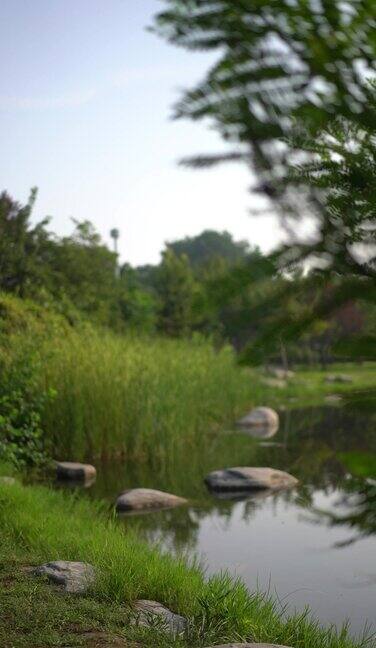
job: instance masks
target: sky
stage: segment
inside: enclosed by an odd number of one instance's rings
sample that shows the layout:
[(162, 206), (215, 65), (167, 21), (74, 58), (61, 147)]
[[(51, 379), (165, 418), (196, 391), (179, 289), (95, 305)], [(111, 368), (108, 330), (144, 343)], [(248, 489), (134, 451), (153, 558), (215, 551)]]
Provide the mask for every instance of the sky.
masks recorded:
[(182, 90), (199, 80), (213, 60), (213, 55), (187, 52), (168, 44), (146, 30), (154, 15), (163, 5), (163, 0), (0, 0), (0, 167), (1, 187), (22, 203), (26, 201), (31, 187), (38, 186), (38, 197), (33, 216), (34, 221), (51, 215), (51, 229), (61, 236), (72, 232), (72, 218), (92, 221), (106, 242), (110, 243), (109, 231), (116, 226), (120, 231), (119, 249), (121, 260), (136, 265), (157, 262), (165, 242), (200, 233), (204, 229), (229, 230), (236, 239), (245, 239), (267, 251), (281, 238), (275, 217), (250, 217), (249, 209), (256, 201), (247, 191), (251, 181), (249, 170), (239, 165), (227, 165), (204, 171), (187, 170), (177, 166), (178, 159), (191, 155), (225, 150), (220, 137), (208, 124), (171, 119), (172, 107)]

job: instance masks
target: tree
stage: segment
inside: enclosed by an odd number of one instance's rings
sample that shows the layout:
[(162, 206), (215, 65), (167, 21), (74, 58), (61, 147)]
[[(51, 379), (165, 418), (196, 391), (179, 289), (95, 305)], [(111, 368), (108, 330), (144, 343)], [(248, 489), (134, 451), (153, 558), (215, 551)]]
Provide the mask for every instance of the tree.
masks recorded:
[(119, 294), (119, 305), (121, 316), (125, 323), (126, 327), (141, 333), (151, 334), (155, 331), (157, 323), (157, 298), (153, 291), (143, 288), (141, 285), (136, 271), (127, 264), (124, 264), (120, 271)]
[(45, 276), (43, 264), (43, 256), (50, 237), (45, 229), (48, 219), (42, 221), (34, 227), (31, 226), (30, 220), (37, 193), (36, 187), (31, 191), (28, 203), (22, 206), (11, 198), (5, 191), (0, 194), (0, 290), (16, 293), (23, 296), (36, 290), (45, 280)]
[(209, 118), (226, 141), (236, 145), (229, 153), (191, 158), (190, 163), (200, 166), (228, 160), (241, 160), (251, 165), (257, 176), (257, 188), (271, 198), (277, 198), (284, 193), (286, 173), (292, 147), (285, 141), (291, 134), (297, 120), (316, 130), (324, 127), (337, 115), (365, 127), (374, 124), (374, 113), (368, 107), (371, 92), (365, 80), (375, 71), (376, 42), (374, 37), (376, 6), (373, 0), (355, 0), (349, 3), (338, 0), (321, 0), (316, 2), (303, 0), (164, 0), (167, 9), (156, 16), (154, 30), (170, 42), (190, 50), (206, 50), (218, 52), (218, 60), (208, 71), (202, 81), (184, 94), (175, 109), (175, 116), (197, 120)]
[(195, 297), (198, 289), (193, 273), (186, 255), (177, 256), (171, 249), (167, 248), (163, 254), (162, 262), (158, 270), (157, 281), (157, 291), (160, 305), (159, 312), (159, 327), (162, 332), (174, 337), (186, 335), (192, 330), (195, 320), (193, 306)]
[(74, 221), (75, 228), (72, 235), (59, 239), (55, 238), (55, 245), (49, 260), (50, 269), (53, 279), (50, 286), (50, 291), (57, 300), (61, 299), (63, 295), (67, 296), (78, 310), (104, 324), (109, 324), (117, 315), (117, 290), (115, 272), (116, 274), (117, 255), (108, 249), (90, 221)]
[(230, 233), (226, 231), (220, 232), (213, 230), (205, 230), (199, 235), (178, 240), (168, 243), (167, 246), (178, 256), (185, 254), (188, 258), (193, 269), (201, 271), (203, 267), (219, 259), (227, 261), (229, 264), (233, 264), (244, 259), (250, 252), (249, 243), (246, 241), (235, 241)]
[[(365, 127), (355, 126), (347, 120), (336, 119), (313, 138), (304, 128), (291, 141), (300, 151), (300, 164), (294, 163), (289, 170), (289, 179), (299, 198), (301, 214), (309, 214), (314, 220), (316, 227), (315, 237), (306, 243), (290, 241), (288, 245), (279, 255), (282, 261), (292, 264), (308, 261), (311, 267), (317, 267), (326, 272), (335, 271), (339, 276), (355, 275), (361, 278), (374, 281), (376, 277), (375, 253), (376, 247), (376, 200), (374, 189), (376, 178), (376, 155), (375, 126)], [(376, 114), (376, 89), (373, 85), (369, 109), (374, 109)]]

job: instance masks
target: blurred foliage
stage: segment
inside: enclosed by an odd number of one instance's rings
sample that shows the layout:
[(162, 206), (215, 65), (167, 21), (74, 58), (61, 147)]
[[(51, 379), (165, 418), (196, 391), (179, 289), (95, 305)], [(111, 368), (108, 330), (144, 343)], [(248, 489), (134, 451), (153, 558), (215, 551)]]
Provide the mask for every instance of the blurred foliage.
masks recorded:
[[(227, 142), (235, 146), (223, 154), (193, 157), (182, 162), (201, 167), (224, 161), (243, 161), (252, 169), (252, 190), (267, 199), (266, 209), (278, 213), (287, 234), (287, 243), (270, 256), (278, 279), (257, 289), (251, 274), (234, 283), (234, 273), (224, 279), (225, 308), (236, 312), (236, 326), (259, 328), (244, 356), (245, 361), (260, 362), (281, 347), (309, 336), (323, 347), (333, 344), (333, 319), (341, 308), (353, 308), (357, 299), (374, 305), (376, 296), (375, 267), (375, 202), (376, 156), (375, 139), (376, 95), (374, 82), (376, 43), (375, 37), (376, 5), (370, 0), (357, 0), (351, 3), (334, 0), (317, 2), (273, 0), (251, 2), (223, 0), (164, 0), (165, 8), (156, 15), (153, 29), (168, 41), (189, 50), (207, 50), (217, 53), (218, 58), (195, 87), (185, 92), (176, 106), (175, 116), (196, 120), (209, 119)], [(310, 235), (302, 236), (298, 226), (310, 223)], [(363, 339), (362, 357), (367, 353), (364, 344), (371, 341), (368, 330)], [(309, 275), (297, 282), (295, 272), (299, 269)], [(365, 332), (355, 326), (357, 336)], [(260, 299), (255, 298), (259, 289)]]
[(205, 230), (201, 234), (191, 237), (185, 237), (184, 239), (171, 242), (167, 244), (168, 249), (172, 250), (176, 256), (186, 255), (192, 267), (195, 271), (199, 271), (203, 268), (221, 261), (225, 259), (228, 265), (232, 265), (245, 259), (251, 252), (248, 241), (235, 241), (230, 233), (226, 231), (220, 232), (212, 230)]
[(165, 9), (156, 15), (153, 29), (169, 42), (192, 51), (203, 50), (217, 53), (217, 59), (197, 85), (183, 94), (175, 109), (175, 116), (196, 120), (209, 118), (225, 140), (237, 146), (231, 152), (193, 158), (189, 162), (198, 166), (208, 165), (225, 160), (242, 160), (251, 165), (256, 174), (256, 185), (269, 197), (283, 193), (292, 146), (281, 141), (292, 135), (296, 121), (302, 121), (312, 130), (321, 130), (336, 116), (345, 118), (364, 127), (374, 124), (374, 113), (370, 103), (370, 90), (365, 80), (374, 71), (376, 43), (374, 37), (376, 10), (373, 0), (356, 0), (350, 3), (334, 0), (311, 2), (304, 0), (257, 0), (253, 2), (226, 0), (164, 0)]
[[(354, 357), (360, 359), (369, 357), (369, 347), (376, 334), (376, 309), (370, 300), (375, 292), (369, 277), (330, 275), (325, 271), (310, 271), (307, 275), (295, 267), (289, 273), (281, 272), (279, 255), (263, 255), (259, 249), (233, 239), (228, 232), (204, 231), (201, 235), (167, 243), (160, 264), (133, 268), (128, 263), (117, 268), (117, 257), (103, 242), (89, 221), (74, 221), (74, 232), (69, 236), (59, 238), (47, 230), (47, 219), (35, 227), (30, 224), (31, 210), (36, 194), (33, 190), (31, 201), (24, 208), (4, 193), (0, 197), (0, 223), (7, 244), (0, 272), (0, 285), (10, 293), (31, 299), (49, 312), (59, 312), (71, 327), (87, 321), (122, 332), (132, 331), (145, 335), (161, 334), (173, 337), (188, 337), (197, 331), (211, 337), (217, 346), (229, 341), (242, 355), (243, 361), (255, 363), (272, 362), (285, 365), (290, 362), (320, 362), (324, 367), (334, 359)], [(6, 308), (0, 326), (10, 326), (12, 310), (18, 306), (0, 302), (0, 310)], [(29, 310), (35, 308), (31, 302), (25, 302)], [(19, 327), (23, 314), (16, 320)]]

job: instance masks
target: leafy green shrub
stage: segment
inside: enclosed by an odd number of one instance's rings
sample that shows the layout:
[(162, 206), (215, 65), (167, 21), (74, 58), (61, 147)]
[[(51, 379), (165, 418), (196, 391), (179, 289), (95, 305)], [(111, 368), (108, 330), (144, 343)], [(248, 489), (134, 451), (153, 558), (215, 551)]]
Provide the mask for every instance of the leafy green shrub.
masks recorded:
[(47, 461), (48, 451), (48, 444), (41, 421), (46, 404), (55, 396), (54, 391), (38, 382), (41, 361), (39, 352), (42, 341), (46, 336), (58, 333), (60, 322), (59, 318), (42, 310), (31, 302), (17, 300), (16, 298), (0, 295), (0, 455), (1, 459), (14, 464), (18, 469), (28, 465), (39, 465)]
[(0, 396), (0, 456), (6, 461), (20, 467), (27, 465), (41, 465), (47, 461), (47, 448), (41, 425), (41, 413), (47, 399), (53, 394), (49, 392), (45, 394), (29, 394), (19, 389)]

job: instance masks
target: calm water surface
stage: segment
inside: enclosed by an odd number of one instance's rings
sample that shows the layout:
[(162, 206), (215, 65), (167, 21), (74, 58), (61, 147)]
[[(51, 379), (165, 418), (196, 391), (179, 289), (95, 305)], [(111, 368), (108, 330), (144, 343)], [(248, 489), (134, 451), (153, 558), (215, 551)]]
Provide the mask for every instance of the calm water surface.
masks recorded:
[[(348, 619), (354, 634), (362, 632), (367, 621), (376, 632), (376, 418), (372, 410), (357, 407), (330, 407), (303, 409), (281, 414), (281, 426), (272, 439), (255, 439), (240, 431), (225, 431), (203, 444), (202, 448), (188, 448), (184, 456), (177, 457), (163, 470), (123, 463), (100, 465), (98, 472), (98, 480), (89, 492), (93, 497), (113, 500), (119, 492), (130, 487), (154, 487), (188, 497), (191, 505), (174, 510), (121, 518), (125, 528), (137, 527), (149, 542), (161, 544), (166, 550), (199, 557), (209, 573), (227, 570), (241, 577), (251, 589), (268, 590), (292, 611), (309, 605), (323, 624), (334, 623), (339, 626)], [(296, 490), (275, 495), (263, 493), (239, 501), (216, 498), (205, 489), (202, 479), (210, 470), (238, 465), (269, 466), (286, 470), (300, 479), (300, 486)]]

